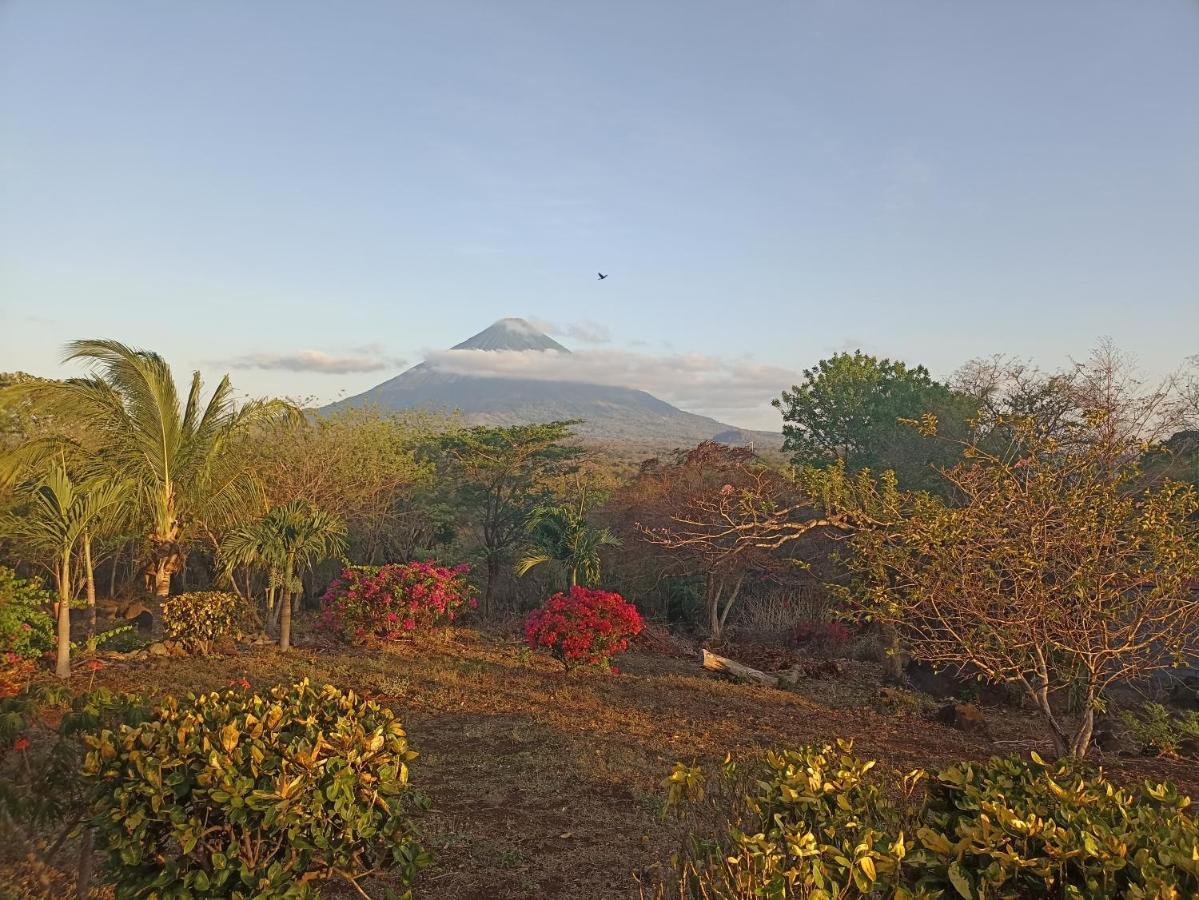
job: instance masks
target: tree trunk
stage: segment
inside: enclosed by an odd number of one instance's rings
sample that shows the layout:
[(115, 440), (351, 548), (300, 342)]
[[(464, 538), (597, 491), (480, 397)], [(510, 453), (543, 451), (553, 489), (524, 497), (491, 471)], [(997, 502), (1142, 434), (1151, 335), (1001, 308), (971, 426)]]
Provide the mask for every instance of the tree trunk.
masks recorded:
[(487, 559), (487, 574), (483, 599), (484, 615), (490, 615), (494, 607), (494, 594), (500, 571), (500, 564), (498, 556), (489, 555)]
[(902, 660), (900, 653), (900, 642), (898, 630), (892, 625), (882, 624), (881, 629), (881, 635), (885, 653), (884, 665), (887, 681), (898, 682), (902, 680), (904, 672)]
[(722, 636), (727, 623), (728, 616), (738, 597), (744, 581), (745, 576), (741, 575), (738, 579), (727, 599), (723, 608), (719, 610), (719, 631)]
[(702, 649), (702, 662), (703, 668), (713, 671), (728, 673), (741, 680), (752, 681), (759, 684), (772, 687), (778, 687), (780, 683), (780, 676), (766, 673), (728, 658), (712, 653), (706, 649)]
[(286, 569), (284, 575), (285, 580), (280, 601), (280, 617), (279, 644), (280, 650), (286, 652), (290, 647), (290, 638), (292, 611), (292, 594), (291, 587), (294, 562), (294, 554), (288, 554)]
[(85, 824), (81, 835), (79, 861), (78, 859), (76, 896), (77, 900), (86, 900), (90, 893), (90, 887), (92, 878), (94, 838), (92, 829)]
[(719, 640), (721, 636), (721, 623), (719, 613), (719, 601), (723, 588), (723, 581), (709, 575), (707, 582), (707, 601), (709, 621), (709, 629), (710, 637), (714, 640)]
[(59, 596), (57, 615), (57, 653), (55, 674), (65, 680), (71, 676), (70, 657), (70, 600), (71, 590), (70, 553), (66, 550), (60, 563), (60, 573), (58, 578)]
[(1047, 683), (1041, 679), (1035, 687), (1026, 680), (1022, 678), (1026, 691), (1035, 704), (1053, 739), (1055, 754), (1060, 757), (1069, 754), (1070, 748), (1063, 731), (1052, 710)]
[(85, 531), (83, 535), (83, 552), (86, 592), (88, 607), (89, 633), (94, 636), (96, 628), (96, 595), (95, 578), (91, 547), (91, 540), (90, 533)]
[(119, 543), (113, 553), (111, 564), (109, 592), (109, 598), (115, 598), (116, 594), (116, 584), (118, 567), (120, 559), (120, 554), (121, 546)]
[(292, 612), (291, 592), (284, 590), (279, 600), (279, 644), (280, 650), (285, 652), (289, 650)]
[(1078, 758), (1084, 757), (1089, 749), (1094, 727), (1094, 707), (1088, 706), (1076, 731), (1072, 738), (1069, 750), (1071, 756)]
[(155, 596), (159, 598), (165, 598), (169, 595), (172, 571), (172, 561), (170, 557), (160, 559), (154, 564), (153, 575), (153, 584)]

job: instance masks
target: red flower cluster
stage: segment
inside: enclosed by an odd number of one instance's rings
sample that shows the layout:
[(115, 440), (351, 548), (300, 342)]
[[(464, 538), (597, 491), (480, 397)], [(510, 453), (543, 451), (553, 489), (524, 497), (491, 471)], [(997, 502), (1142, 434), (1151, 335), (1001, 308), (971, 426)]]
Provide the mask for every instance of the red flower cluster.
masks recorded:
[(634, 606), (617, 593), (575, 586), (568, 594), (560, 593), (550, 597), (542, 607), (530, 613), (525, 623), (525, 640), (529, 647), (553, 655), (568, 669), (580, 666), (593, 666), (616, 671), (610, 664), (610, 658), (627, 649), (629, 639), (642, 631), (644, 621)]
[(385, 640), (393, 640), (415, 631), (452, 623), (467, 609), (477, 606), (472, 589), (465, 577), (471, 567), (464, 565), (446, 567), (424, 561), (375, 567), (346, 567), (323, 595), (321, 620), (324, 627), (339, 632), (347, 639), (360, 640), (370, 637)]

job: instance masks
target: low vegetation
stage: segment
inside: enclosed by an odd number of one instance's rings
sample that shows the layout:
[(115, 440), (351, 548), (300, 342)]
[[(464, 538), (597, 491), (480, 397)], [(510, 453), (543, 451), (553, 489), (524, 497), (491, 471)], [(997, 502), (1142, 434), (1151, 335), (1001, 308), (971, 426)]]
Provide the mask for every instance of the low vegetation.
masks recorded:
[(177, 641), (191, 649), (208, 649), (213, 643), (239, 635), (247, 622), (245, 603), (241, 597), (233, 593), (214, 591), (201, 591), (179, 594), (171, 597), (161, 605), (160, 613), (163, 636), (169, 640)]
[(338, 877), (352, 884), (383, 866), (403, 882), (409, 882), (425, 859), (407, 815), (412, 804), (408, 765), (415, 757), (402, 726), (390, 710), (328, 685), (318, 688), (303, 681), (260, 694), (238, 689), (168, 699), (145, 723), (89, 734), (83, 772), (94, 793), (93, 819), (98, 847), (106, 855), (106, 877), (116, 885), (118, 896), (315, 896), (319, 881)]
[(916, 769), (888, 786), (873, 761), (853, 756), (851, 741), (772, 752), (745, 768), (729, 760), (711, 776), (692, 766), (677, 764), (669, 779), (668, 807), (706, 804), (708, 817), (727, 823), (717, 834), (693, 833), (676, 860), (676, 870), (663, 892), (696, 898), (805, 897), (817, 898), (882, 896), (901, 898), (1022, 896), (1191, 897), (1199, 890), (1199, 831), (1190, 800), (1168, 785), (1148, 785), (1134, 792), (1119, 789), (1099, 774), (1066, 760), (1050, 765), (1036, 755), (953, 765), (933, 774)]

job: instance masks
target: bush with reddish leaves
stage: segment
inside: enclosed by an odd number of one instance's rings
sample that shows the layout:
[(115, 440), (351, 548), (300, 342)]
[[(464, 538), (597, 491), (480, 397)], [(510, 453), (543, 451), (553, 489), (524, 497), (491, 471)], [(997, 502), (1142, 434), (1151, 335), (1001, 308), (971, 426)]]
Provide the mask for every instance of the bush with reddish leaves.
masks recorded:
[(796, 643), (823, 647), (832, 650), (844, 648), (854, 636), (848, 625), (838, 621), (826, 622), (804, 622), (794, 627), (793, 636)]
[(641, 632), (644, 622), (634, 606), (617, 593), (575, 586), (567, 593), (560, 593), (550, 597), (542, 607), (530, 613), (525, 624), (525, 641), (532, 649), (550, 654), (563, 663), (567, 670), (583, 666), (591, 666), (615, 672), (610, 659), (627, 648), (629, 639)]
[(361, 641), (371, 638), (390, 641), (452, 623), (466, 610), (477, 605), (473, 590), (465, 578), (471, 567), (464, 565), (446, 567), (424, 561), (375, 567), (347, 566), (323, 595), (321, 621), (325, 628), (339, 633), (348, 640)]

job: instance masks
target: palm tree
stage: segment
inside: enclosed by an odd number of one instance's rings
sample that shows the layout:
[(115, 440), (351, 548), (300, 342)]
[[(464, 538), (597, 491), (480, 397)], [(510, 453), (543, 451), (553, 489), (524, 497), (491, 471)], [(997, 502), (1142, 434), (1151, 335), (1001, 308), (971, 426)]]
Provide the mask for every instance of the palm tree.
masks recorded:
[(91, 377), (58, 382), (42, 381), (16, 387), (49, 410), (75, 417), (97, 438), (102, 449), (97, 457), (110, 472), (115, 472), (135, 483), (139, 511), (147, 524), (150, 555), (146, 577), (160, 598), (169, 594), (171, 576), (183, 566), (189, 529), (200, 518), (213, 523), (236, 521), (240, 512), (259, 503), (261, 491), (251, 472), (230, 452), (234, 443), (260, 424), (299, 414), (293, 406), (279, 401), (253, 401), (237, 406), (228, 377), (223, 377), (205, 404), (199, 372), (194, 372), (186, 397), (182, 404), (168, 363), (157, 353), (133, 349), (116, 341), (92, 339), (69, 343), (65, 360), (84, 360), (93, 371)]
[(280, 584), (283, 589), (276, 608), (279, 616), (279, 646), (282, 651), (289, 650), (292, 603), (298, 575), (320, 560), (340, 555), (345, 550), (346, 528), (340, 519), (319, 509), (308, 500), (294, 500), (270, 510), (262, 519), (230, 531), (221, 547), (228, 573), (236, 565), (260, 565), (268, 569), (268, 601), (273, 603), (275, 587)]
[(622, 543), (608, 528), (593, 525), (587, 521), (583, 513), (583, 501), (577, 508), (567, 505), (539, 507), (534, 510), (527, 521), (532, 547), (518, 562), (515, 568), (517, 574), (523, 576), (537, 566), (554, 561), (563, 567), (567, 575), (568, 588), (578, 584), (581, 576), (585, 583), (594, 584), (600, 580), (600, 551), (606, 546), (618, 546)]
[(100, 480), (75, 484), (61, 464), (55, 463), (43, 477), (25, 487), (29, 503), (22, 515), (5, 517), (3, 529), (49, 560), (58, 591), (56, 673), (61, 679), (70, 677), (70, 602), (74, 594), (73, 559), (77, 547), (105, 515), (119, 506), (128, 487), (126, 483), (113, 480)]

